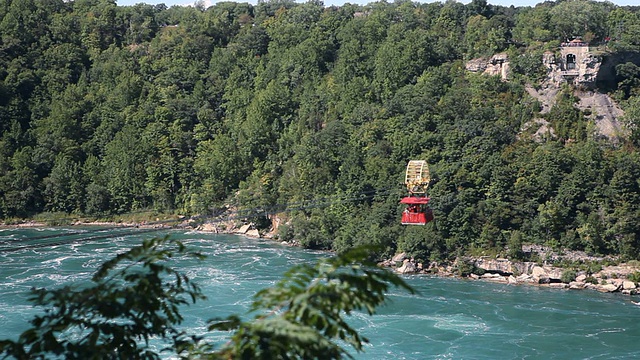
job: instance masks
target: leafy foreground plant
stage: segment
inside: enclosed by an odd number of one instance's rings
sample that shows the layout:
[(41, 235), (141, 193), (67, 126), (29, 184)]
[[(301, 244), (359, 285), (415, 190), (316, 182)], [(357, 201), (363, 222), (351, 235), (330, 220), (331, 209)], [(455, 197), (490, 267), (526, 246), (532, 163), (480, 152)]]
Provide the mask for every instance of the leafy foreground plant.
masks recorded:
[(160, 352), (171, 352), (182, 358), (229, 359), (276, 359), (311, 358), (336, 359), (351, 356), (340, 344), (345, 342), (360, 352), (368, 340), (360, 335), (344, 319), (355, 310), (363, 310), (373, 315), (377, 306), (385, 302), (385, 294), (391, 286), (403, 288), (413, 293), (413, 289), (396, 275), (367, 261), (369, 251), (361, 248), (321, 261), (314, 265), (297, 265), (287, 272), (282, 280), (273, 287), (258, 292), (250, 311), (255, 314), (251, 321), (243, 321), (236, 315), (210, 321), (209, 331), (233, 331), (228, 342), (218, 349), (204, 341), (202, 337), (180, 331), (177, 327), (183, 319), (179, 311), (179, 306), (205, 299), (198, 285), (191, 282), (186, 276), (166, 265), (167, 261), (178, 255), (203, 259), (204, 255), (187, 250), (182, 243), (165, 237), (148, 240), (102, 265), (91, 280), (96, 284), (81, 289), (69, 286), (56, 290), (34, 289), (30, 299), (34, 304), (45, 307), (45, 315), (33, 317), (31, 328), (22, 333), (17, 341), (7, 340), (0, 341), (0, 352), (7, 358), (29, 359), (40, 358), (95, 359), (160, 359), (160, 354), (149, 347), (149, 339), (160, 339), (168, 346)]
[(284, 279), (271, 288), (264, 289), (256, 294), (251, 310), (260, 312), (253, 321), (244, 322), (234, 315), (223, 321), (216, 321), (210, 326), (210, 330), (236, 330), (231, 340), (218, 354), (224, 358), (261, 359), (319, 358), (326, 359), (338, 359), (350, 355), (335, 340), (339, 339), (354, 347), (358, 351), (362, 351), (367, 339), (361, 336), (345, 321), (344, 316), (355, 310), (366, 310), (369, 315), (373, 315), (377, 306), (385, 302), (385, 295), (390, 285), (403, 288), (412, 293), (415, 292), (400, 277), (367, 261), (369, 251), (361, 247), (335, 257), (321, 260), (314, 266), (304, 264), (293, 267), (284, 275)]
[(104, 263), (91, 279), (94, 284), (83, 288), (66, 286), (56, 290), (34, 289), (29, 300), (36, 305), (45, 307), (45, 315), (35, 316), (31, 323), (33, 327), (22, 333), (16, 342), (8, 340), (0, 341), (0, 350), (5, 357), (14, 357), (19, 359), (50, 358), (54, 355), (68, 359), (159, 359), (159, 355), (148, 348), (150, 338), (174, 339), (176, 344), (183, 335), (174, 327), (183, 321), (178, 306), (204, 298), (198, 285), (193, 283), (184, 275), (166, 265), (167, 260), (177, 255), (187, 255), (202, 259), (202, 255), (187, 250), (180, 242), (170, 240), (166, 237), (147, 240), (140, 245)]

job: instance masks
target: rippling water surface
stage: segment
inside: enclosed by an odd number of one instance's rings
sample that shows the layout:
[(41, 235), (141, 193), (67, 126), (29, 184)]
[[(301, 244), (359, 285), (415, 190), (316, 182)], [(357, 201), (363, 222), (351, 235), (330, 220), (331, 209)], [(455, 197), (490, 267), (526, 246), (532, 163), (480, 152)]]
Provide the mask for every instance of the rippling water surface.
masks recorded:
[[(358, 313), (350, 320), (370, 341), (365, 353), (353, 355), (359, 359), (627, 359), (640, 358), (640, 306), (634, 305), (629, 297), (585, 291), (568, 291), (526, 286), (515, 286), (421, 276), (407, 277), (407, 281), (419, 292), (415, 296), (395, 289), (390, 296), (391, 302), (372, 317)], [(28, 327), (28, 321), (42, 310), (31, 306), (26, 300), (31, 287), (52, 287), (87, 281), (99, 265), (116, 253), (139, 243), (142, 238), (163, 234), (119, 234), (111, 229), (50, 229), (0, 229), (0, 339), (12, 338)], [(170, 235), (208, 256), (203, 262), (180, 262), (180, 269), (201, 285), (208, 299), (184, 309), (185, 326), (195, 333), (204, 333), (208, 319), (246, 311), (254, 292), (273, 284), (291, 265), (316, 259), (326, 254), (281, 246), (269, 241), (243, 238), (234, 236), (172, 231)], [(98, 235), (113, 235), (108, 239), (83, 240)]]

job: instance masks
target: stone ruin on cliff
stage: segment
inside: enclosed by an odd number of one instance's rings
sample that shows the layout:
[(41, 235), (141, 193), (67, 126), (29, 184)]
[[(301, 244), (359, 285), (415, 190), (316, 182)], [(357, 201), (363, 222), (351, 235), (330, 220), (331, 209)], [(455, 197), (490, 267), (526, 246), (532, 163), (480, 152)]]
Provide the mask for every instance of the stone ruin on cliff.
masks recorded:
[(602, 62), (602, 59), (591, 52), (588, 44), (578, 39), (571, 40), (573, 41), (563, 43), (560, 47), (560, 54), (557, 58), (553, 52), (545, 52), (543, 56), (543, 63), (549, 70), (548, 77), (548, 81), (557, 85), (567, 82), (578, 88), (591, 88), (595, 87), (596, 78)]
[[(560, 49), (556, 53), (549, 51), (544, 53), (541, 60), (543, 65), (547, 68), (547, 77), (539, 84), (526, 86), (526, 91), (534, 98), (539, 101), (541, 108), (540, 114), (548, 113), (555, 104), (557, 96), (564, 84), (570, 84), (575, 90), (574, 94), (581, 100), (575, 105), (579, 109), (590, 113), (589, 117), (594, 121), (598, 134), (614, 141), (626, 135), (626, 131), (618, 119), (625, 114), (620, 108), (608, 95), (597, 90), (596, 83), (602, 65), (602, 57), (590, 50), (589, 44), (579, 39), (575, 39), (561, 44)], [(508, 81), (510, 73), (509, 60), (507, 54), (501, 53), (488, 58), (479, 58), (468, 61), (465, 67), (467, 71), (493, 76), (500, 76), (503, 81)], [(554, 137), (554, 131), (544, 118), (537, 118), (526, 124), (523, 130), (535, 127), (534, 139), (541, 140), (549, 136)]]

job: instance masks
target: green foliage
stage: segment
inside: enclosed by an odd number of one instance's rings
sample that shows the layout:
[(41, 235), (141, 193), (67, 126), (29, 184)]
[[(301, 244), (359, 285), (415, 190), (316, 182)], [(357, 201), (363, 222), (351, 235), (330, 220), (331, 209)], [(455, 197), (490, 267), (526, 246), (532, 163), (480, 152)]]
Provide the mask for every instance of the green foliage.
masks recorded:
[(522, 249), (523, 241), (521, 232), (516, 230), (512, 232), (509, 238), (507, 245), (508, 248), (507, 255), (510, 259), (517, 260), (524, 260), (525, 255)]
[[(327, 8), (319, 2), (278, 1), (255, 4), (220, 2), (210, 7), (118, 6), (109, 1), (13, 1), (0, 8), (3, 51), (0, 66), (0, 218), (28, 217), (44, 211), (104, 217), (144, 209), (206, 216), (227, 203), (241, 210), (266, 210), (277, 204), (300, 210), (286, 213), (292, 226), (286, 235), (304, 246), (343, 252), (358, 244), (380, 245), (379, 258), (402, 250), (423, 261), (450, 258), (470, 251), (502, 253), (516, 231), (530, 243), (546, 243), (596, 254), (621, 254), (630, 259), (640, 255), (638, 194), (637, 148), (640, 143), (637, 64), (630, 60), (616, 66), (617, 97), (622, 100), (629, 137), (615, 143), (595, 136), (593, 117), (578, 110), (572, 88), (563, 89), (550, 111), (540, 114), (540, 104), (527, 95), (523, 84), (537, 85), (547, 74), (540, 57), (575, 35), (595, 44), (610, 36), (609, 50), (637, 51), (640, 30), (637, 10), (606, 3), (583, 0), (542, 3), (534, 7), (501, 7), (481, 1), (421, 4), (403, 1)], [(403, 168), (409, 159), (426, 159), (434, 173), (429, 192), (436, 220), (421, 230), (399, 227), (397, 199), (402, 195)], [(469, 72), (463, 61), (500, 52), (508, 53), (514, 82)], [(553, 129), (543, 141), (531, 142), (532, 119), (543, 116)], [(252, 220), (265, 228), (270, 225), (261, 215)]]
[(360, 352), (367, 341), (345, 319), (355, 311), (363, 311), (371, 315), (386, 301), (386, 295), (392, 285), (413, 293), (413, 289), (395, 274), (368, 261), (369, 249), (361, 247), (338, 256), (325, 259), (314, 265), (299, 265), (289, 270), (279, 283), (256, 294), (250, 312), (256, 316), (250, 321), (242, 321), (237, 315), (211, 320), (209, 331), (234, 331), (228, 343), (217, 349), (211, 344), (204, 343), (201, 337), (183, 332), (178, 327), (183, 319), (179, 307), (193, 302), (205, 300), (198, 285), (170, 266), (171, 259), (190, 257), (202, 259), (202, 255), (191, 251), (178, 241), (166, 237), (148, 240), (102, 264), (91, 279), (91, 283), (77, 286), (66, 286), (58, 290), (34, 289), (30, 299), (35, 305), (44, 307), (45, 314), (36, 316), (31, 322), (32, 327), (21, 334), (17, 341), (0, 340), (0, 354), (18, 359), (62, 357), (88, 359), (160, 359), (161, 355), (149, 346), (149, 340), (162, 341), (164, 347), (161, 352), (172, 352), (176, 356), (184, 357), (273, 359), (278, 358), (315, 358), (338, 359), (351, 356), (343, 346), (348, 344)]
[(617, 79), (618, 86), (618, 90), (622, 92), (622, 96), (625, 100), (632, 96), (637, 97), (640, 93), (640, 67), (635, 64), (631, 62), (627, 62), (620, 64), (616, 65), (615, 70)]
[(614, 9), (608, 14), (607, 25), (614, 41), (612, 41), (610, 46), (614, 49), (620, 51), (638, 51), (640, 48), (640, 16), (637, 11), (633, 11), (627, 8), (620, 7)]
[(63, 212), (45, 212), (35, 215), (33, 220), (39, 223), (43, 223), (49, 226), (57, 226), (70, 225), (74, 219), (70, 217), (67, 213)]
[(410, 292), (414, 292), (406, 283), (394, 274), (367, 261), (370, 251), (363, 246), (338, 256), (324, 260), (313, 266), (305, 264), (294, 267), (285, 274), (284, 278), (274, 286), (256, 293), (251, 311), (258, 313), (253, 320), (244, 322), (235, 317), (217, 320), (210, 325), (209, 330), (236, 330), (230, 342), (217, 352), (225, 358), (245, 358), (262, 359), (285, 358), (318, 358), (337, 359), (350, 356), (340, 343), (349, 344), (359, 352), (364, 350), (363, 345), (368, 341), (346, 322), (345, 317), (356, 311), (364, 311), (370, 315), (374, 315), (376, 307), (384, 303), (386, 293), (390, 286), (400, 287)]
[(577, 275), (575, 271), (573, 270), (566, 270), (562, 272), (560, 280), (564, 283), (567, 284), (573, 281), (575, 281)]
[(503, 50), (507, 43), (508, 35), (508, 22), (505, 16), (495, 16), (489, 19), (482, 15), (475, 15), (468, 19), (464, 36), (467, 47), (466, 55), (470, 58), (481, 56), (489, 57)]
[(457, 275), (463, 277), (467, 277), (472, 274), (479, 275), (484, 275), (484, 270), (475, 266), (473, 262), (469, 260), (459, 259), (456, 264), (455, 271)]
[(30, 299), (34, 304), (45, 308), (45, 314), (36, 316), (31, 322), (32, 327), (22, 333), (17, 341), (4, 340), (0, 342), (0, 352), (17, 359), (42, 358), (61, 355), (67, 358), (96, 358), (98, 353), (100, 358), (159, 359), (159, 355), (146, 346), (151, 338), (173, 341), (173, 345), (176, 349), (183, 335), (176, 326), (184, 320), (179, 311), (179, 306), (204, 299), (199, 287), (182, 274), (165, 264), (173, 256), (191, 256), (202, 258), (199, 254), (187, 250), (180, 242), (164, 238), (155, 238), (144, 242), (104, 263), (95, 273), (90, 283), (83, 286), (66, 286), (57, 290), (33, 289)]
[(624, 121), (627, 128), (631, 130), (630, 139), (635, 146), (640, 146), (640, 97), (631, 97), (628, 101), (623, 103), (625, 110)]
[(639, 283), (640, 281), (640, 272), (636, 271), (628, 275), (627, 278), (628, 280), (633, 282), (635, 283)]
[(592, 262), (588, 262), (586, 268), (587, 274), (594, 274), (600, 272), (602, 269), (602, 265), (598, 263)]
[(596, 278), (592, 276), (587, 276), (585, 280), (586, 283), (588, 283), (596, 285), (598, 284), (598, 282)]
[(542, 59), (543, 51), (528, 50), (523, 53), (511, 50), (509, 59), (511, 68), (514, 74), (517, 74), (523, 76), (527, 83), (534, 84), (538, 84), (546, 76), (548, 69), (542, 64)]
[(583, 38), (586, 42), (591, 42), (595, 39), (603, 39), (606, 34), (605, 20), (608, 10), (605, 4), (584, 0), (570, 1), (562, 2), (549, 10), (550, 20), (549, 27), (554, 30), (554, 34), (562, 39), (571, 39), (577, 36)]
[(571, 139), (572, 141), (579, 140), (586, 140), (586, 122), (582, 113), (577, 109), (574, 106), (577, 100), (570, 92), (570, 89), (566, 88), (558, 97), (556, 105), (552, 109), (547, 116), (547, 119), (553, 124), (557, 134), (559, 137), (566, 140)]

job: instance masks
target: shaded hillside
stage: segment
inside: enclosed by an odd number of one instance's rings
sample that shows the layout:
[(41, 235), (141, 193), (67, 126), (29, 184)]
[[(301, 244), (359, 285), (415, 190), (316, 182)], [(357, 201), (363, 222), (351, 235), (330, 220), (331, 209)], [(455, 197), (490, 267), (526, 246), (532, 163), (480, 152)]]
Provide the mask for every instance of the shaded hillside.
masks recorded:
[[(541, 116), (541, 104), (525, 94), (525, 84), (537, 85), (543, 75), (541, 55), (574, 34), (598, 42), (619, 31), (609, 46), (612, 51), (638, 51), (640, 18), (637, 10), (594, 1), (548, 2), (532, 8), (499, 7), (482, 1), (421, 4), (404, 1), (327, 8), (320, 2), (269, 1), (255, 5), (226, 2), (208, 8), (138, 5), (123, 8), (108, 0), (61, 1), (5, 0), (0, 4), (0, 95), (0, 217), (26, 217), (44, 211), (98, 216), (147, 209), (184, 214), (213, 214), (226, 203), (243, 210), (296, 208), (281, 215), (280, 237), (310, 247), (343, 250), (360, 243), (381, 244), (387, 254), (403, 250), (419, 259), (440, 259), (466, 252), (501, 252), (525, 242), (633, 257), (640, 255), (640, 167), (638, 134), (640, 75), (634, 64), (615, 67), (616, 78), (609, 89), (625, 109), (630, 136), (616, 145), (592, 135), (593, 119), (574, 106), (577, 102), (571, 89), (560, 92), (554, 107)], [(424, 227), (403, 227), (398, 224), (404, 167), (409, 159), (427, 159), (434, 179), (430, 190), (436, 221)], [(469, 73), (463, 68), (466, 60), (507, 51), (513, 66), (514, 81)], [(542, 116), (556, 132), (541, 142), (521, 133), (524, 123)], [(263, 215), (248, 219), (268, 228), (269, 224)]]

